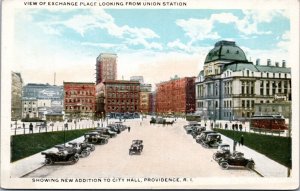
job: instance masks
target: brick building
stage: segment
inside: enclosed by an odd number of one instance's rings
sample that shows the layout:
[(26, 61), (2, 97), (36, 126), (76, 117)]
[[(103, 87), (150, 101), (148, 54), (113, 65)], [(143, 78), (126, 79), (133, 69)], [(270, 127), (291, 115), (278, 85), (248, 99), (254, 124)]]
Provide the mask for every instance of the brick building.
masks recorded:
[(195, 89), (194, 85), (195, 81), (195, 77), (190, 77), (178, 78), (179, 77), (169, 80), (171, 81), (164, 82), (157, 84), (156, 97), (156, 111), (157, 113), (166, 114), (172, 113), (173, 114), (184, 114), (192, 112), (196, 111), (195, 110)]
[(116, 54), (106, 53), (102, 53), (97, 57), (96, 62), (96, 84), (98, 84), (105, 80), (116, 80), (117, 78), (117, 56)]
[(114, 112), (119, 112), (123, 113), (128, 112), (140, 112), (139, 103), (140, 105), (140, 83), (136, 81), (116, 80), (107, 80), (102, 83), (98, 84), (97, 84), (96, 88), (97, 94), (97, 115), (100, 116), (100, 115), (109, 113)]
[(141, 113), (148, 114), (149, 112), (149, 107), (150, 107), (149, 103), (150, 95), (152, 87), (152, 85), (150, 84), (140, 84), (140, 109)]
[(156, 112), (156, 91), (152, 91), (154, 92), (150, 92), (149, 97), (149, 114), (155, 114)]
[(95, 110), (95, 84), (93, 83), (77, 82), (64, 82), (64, 109), (66, 116), (68, 116), (72, 118), (75, 117), (93, 117)]

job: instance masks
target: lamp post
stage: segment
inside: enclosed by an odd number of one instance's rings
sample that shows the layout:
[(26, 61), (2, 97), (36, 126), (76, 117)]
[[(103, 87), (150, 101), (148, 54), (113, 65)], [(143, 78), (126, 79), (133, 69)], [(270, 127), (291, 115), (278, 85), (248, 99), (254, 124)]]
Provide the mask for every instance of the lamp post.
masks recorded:
[(66, 122), (66, 124), (64, 126), (64, 147), (66, 142), (65, 129), (68, 128), (68, 122)]

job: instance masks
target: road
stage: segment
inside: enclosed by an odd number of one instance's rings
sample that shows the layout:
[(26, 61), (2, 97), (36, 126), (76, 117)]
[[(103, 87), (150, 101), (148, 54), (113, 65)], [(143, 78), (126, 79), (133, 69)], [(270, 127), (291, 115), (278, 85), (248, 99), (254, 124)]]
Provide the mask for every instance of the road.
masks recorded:
[[(216, 149), (204, 149), (201, 145), (196, 143), (192, 136), (186, 134), (182, 126), (188, 123), (183, 120), (179, 120), (172, 126), (150, 125), (148, 120), (137, 120), (125, 121), (125, 124), (131, 126), (131, 132), (125, 131), (116, 137), (109, 140), (108, 144), (104, 145), (97, 145), (95, 150), (88, 158), (81, 158), (75, 165), (59, 165), (45, 166), (27, 175), (26, 177), (41, 177), (78, 178), (113, 177), (187, 177), (191, 178), (202, 177), (259, 177), (255, 172), (242, 168), (237, 168), (226, 170), (222, 170), (216, 162), (211, 158)], [(127, 153), (133, 139), (142, 139), (144, 143), (144, 149), (142, 154), (131, 156)]]

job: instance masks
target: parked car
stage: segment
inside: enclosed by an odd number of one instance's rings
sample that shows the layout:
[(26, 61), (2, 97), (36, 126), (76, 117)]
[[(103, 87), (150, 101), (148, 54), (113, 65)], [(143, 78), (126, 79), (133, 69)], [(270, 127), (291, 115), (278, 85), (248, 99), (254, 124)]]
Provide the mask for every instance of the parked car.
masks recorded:
[(107, 144), (108, 142), (108, 138), (101, 135), (100, 133), (96, 132), (91, 132), (84, 134), (85, 142), (95, 144)]
[(243, 166), (249, 169), (254, 169), (255, 164), (253, 160), (254, 159), (246, 159), (241, 152), (237, 155), (233, 155), (227, 158), (223, 158), (218, 161), (220, 162), (218, 162), (222, 169), (227, 169), (231, 166)]
[(90, 152), (90, 148), (89, 148), (86, 143), (71, 142), (67, 143), (72, 147), (76, 149), (78, 154), (79, 154), (80, 157), (85, 157), (89, 156), (91, 151)]
[(96, 130), (95, 131), (103, 135), (107, 135), (111, 138), (118, 136), (117, 135), (117, 133), (111, 130), (109, 129), (111, 128), (103, 127), (101, 128), (96, 128)]
[(226, 158), (230, 156), (231, 155), (230, 150), (230, 145), (226, 144), (220, 144), (218, 147), (217, 153), (216, 151), (213, 155), (213, 159), (216, 161), (218, 161), (222, 158)]
[(74, 164), (79, 161), (79, 156), (75, 150), (71, 152), (69, 152), (66, 150), (60, 150), (57, 152), (50, 151), (48, 152), (43, 152), (40, 154), (45, 155), (45, 164), (50, 165), (51, 165), (58, 162), (69, 163)]
[(192, 128), (192, 132), (190, 133), (193, 137), (194, 138), (195, 138), (199, 135), (204, 131), (206, 130), (206, 127), (200, 126), (194, 126), (194, 128)]
[(129, 155), (136, 154), (141, 154), (141, 153), (143, 150), (143, 140), (133, 140), (129, 150)]
[(205, 138), (206, 139), (203, 139), (201, 143), (202, 145), (203, 146), (207, 148), (217, 148), (222, 141), (221, 139), (221, 135), (218, 133), (208, 133)]
[(217, 132), (210, 130), (204, 130), (206, 131), (202, 131), (200, 135), (196, 136), (196, 142), (198, 143), (202, 143), (202, 141), (206, 139), (207, 135), (211, 133), (217, 133)]

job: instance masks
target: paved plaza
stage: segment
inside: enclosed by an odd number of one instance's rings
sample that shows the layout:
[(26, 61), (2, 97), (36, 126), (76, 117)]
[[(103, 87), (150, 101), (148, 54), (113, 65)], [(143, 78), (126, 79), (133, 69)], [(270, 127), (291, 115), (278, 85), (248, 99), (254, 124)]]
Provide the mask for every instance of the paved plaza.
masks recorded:
[[(180, 119), (172, 126), (154, 125), (150, 125), (149, 120), (143, 120), (138, 119), (134, 120), (127, 120), (124, 124), (131, 126), (131, 131), (124, 131), (116, 137), (109, 140), (108, 144), (104, 145), (97, 145), (95, 150), (88, 158), (81, 158), (75, 165), (59, 165), (45, 166), (25, 176), (26, 178), (31, 177), (44, 177), (75, 178), (110, 177), (201, 177), (258, 177), (258, 174), (250, 170), (243, 168), (238, 168), (222, 170), (218, 164), (213, 160), (212, 156), (216, 149), (207, 149), (196, 143), (192, 136), (186, 134), (183, 125), (187, 124), (186, 120)], [(129, 156), (128, 151), (133, 139), (142, 139), (144, 142), (144, 149), (141, 155), (137, 155)]]

